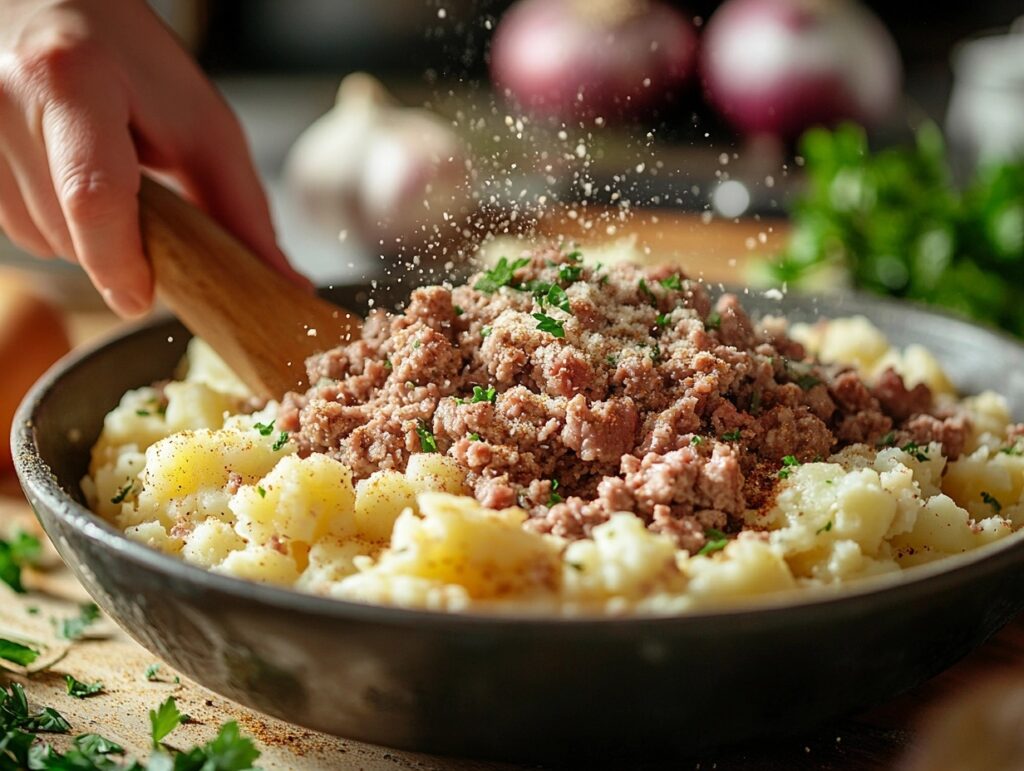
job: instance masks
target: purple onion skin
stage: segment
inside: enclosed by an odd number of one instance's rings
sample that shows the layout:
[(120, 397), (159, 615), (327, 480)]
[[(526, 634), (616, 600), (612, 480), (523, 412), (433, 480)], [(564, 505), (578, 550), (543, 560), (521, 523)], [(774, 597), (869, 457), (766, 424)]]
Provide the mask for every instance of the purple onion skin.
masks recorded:
[(791, 140), (813, 125), (831, 125), (847, 119), (871, 126), (884, 120), (899, 102), (903, 72), (895, 43), (881, 22), (867, 9), (853, 0), (726, 0), (709, 19), (702, 41), (701, 74), (707, 100), (737, 129), (746, 134), (767, 133)]
[[(491, 72), (493, 81), (514, 103), (533, 113), (564, 120), (603, 117), (609, 121), (643, 116), (685, 88), (696, 72), (697, 36), (691, 20), (682, 12), (657, 0), (621, 0), (611, 5), (622, 13), (607, 13), (609, 4), (599, 2), (590, 7), (582, 0), (521, 0), (508, 10), (498, 25), (491, 48)], [(592, 10), (600, 5), (605, 12)]]

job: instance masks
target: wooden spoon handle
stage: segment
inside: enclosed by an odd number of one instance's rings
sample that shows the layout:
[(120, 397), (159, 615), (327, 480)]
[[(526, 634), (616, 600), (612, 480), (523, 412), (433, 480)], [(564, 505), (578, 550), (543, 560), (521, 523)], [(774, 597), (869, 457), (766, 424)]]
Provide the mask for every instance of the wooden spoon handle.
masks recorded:
[(304, 390), (307, 385), (304, 361), (309, 356), (359, 335), (361, 319), (289, 283), (205, 214), (162, 185), (144, 176), (140, 191), (140, 220), (143, 243), (153, 268), (158, 295), (193, 333), (208, 342), (257, 396), (278, 400), (289, 390)]

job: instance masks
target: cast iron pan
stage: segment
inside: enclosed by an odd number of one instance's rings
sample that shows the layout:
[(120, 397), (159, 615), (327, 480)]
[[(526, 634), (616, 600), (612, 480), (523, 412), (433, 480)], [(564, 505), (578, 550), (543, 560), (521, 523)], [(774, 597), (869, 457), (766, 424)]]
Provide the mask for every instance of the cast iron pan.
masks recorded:
[[(964, 656), (1024, 607), (1024, 532), (973, 553), (909, 571), (899, 580), (876, 580), (838, 594), (681, 617), (573, 620), (452, 615), (359, 605), (265, 587), (205, 571), (131, 541), (83, 508), (79, 483), (104, 417), (126, 390), (168, 377), (184, 351), (188, 335), (176, 321), (158, 321), (59, 363), (27, 396), (15, 424), (12, 445), (24, 491), (59, 552), (102, 609), (145, 647), (201, 684), (250, 707), (301, 725), (358, 740), (427, 752), (509, 759), (697, 754), (729, 744), (799, 733), (912, 688)], [(917, 341), (934, 350), (964, 393), (991, 387), (1008, 396), (1018, 420), (1024, 413), (1024, 347), (1009, 338), (947, 316), (876, 299), (850, 296), (819, 301), (824, 315), (866, 314), (900, 346)], [(755, 312), (786, 312), (798, 320), (818, 318), (818, 302), (792, 296), (778, 303), (750, 295), (743, 300)], [(366, 287), (341, 287), (327, 294), (347, 308), (366, 308)], [(376, 304), (390, 302), (377, 290)]]

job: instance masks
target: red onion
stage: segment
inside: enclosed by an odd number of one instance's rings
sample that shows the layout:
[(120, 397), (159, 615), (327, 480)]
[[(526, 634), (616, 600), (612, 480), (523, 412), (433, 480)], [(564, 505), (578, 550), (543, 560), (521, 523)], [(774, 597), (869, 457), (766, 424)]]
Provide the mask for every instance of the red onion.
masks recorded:
[(602, 116), (608, 119), (638, 115), (659, 104), (680, 89), (692, 75), (696, 65), (696, 35), (690, 19), (681, 12), (657, 0), (520, 0), (501, 19), (491, 49), (491, 78), (518, 104), (535, 112), (561, 118)]
[(710, 18), (703, 40), (702, 73), (709, 101), (736, 127), (747, 133), (765, 132), (791, 138), (814, 124), (832, 124), (845, 118), (869, 125), (883, 119), (896, 103), (901, 87), (901, 65), (895, 43), (880, 21), (867, 8), (852, 0), (726, 0)]

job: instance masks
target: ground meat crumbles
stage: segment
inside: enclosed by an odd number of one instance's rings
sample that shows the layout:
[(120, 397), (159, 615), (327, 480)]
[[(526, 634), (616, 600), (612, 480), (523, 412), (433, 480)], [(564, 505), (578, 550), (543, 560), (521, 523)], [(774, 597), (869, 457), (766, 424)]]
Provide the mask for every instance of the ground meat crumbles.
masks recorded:
[(452, 457), (465, 467), (476, 499), (489, 508), (521, 506), (529, 513), (526, 527), (572, 539), (584, 537), (616, 511), (630, 511), (692, 553), (702, 548), (710, 531), (740, 531), (743, 511), (770, 506), (777, 481), (788, 464), (824, 459), (845, 446), (862, 442), (877, 447), (939, 441), (950, 459), (960, 455), (969, 427), (966, 416), (936, 406), (927, 385), (908, 389), (896, 371), (887, 370), (872, 388), (852, 370), (825, 366), (807, 357), (802, 346), (787, 336), (785, 323), (778, 318), (750, 319), (734, 295), (722, 294), (714, 303), (706, 288), (673, 268), (605, 267), (550, 247), (498, 265), (454, 289), (434, 285), (413, 291), (403, 314), (371, 313), (360, 339), (308, 360), (310, 391), (285, 397), (278, 422), (281, 430), (292, 432), (302, 456), (324, 452), (350, 467), (356, 480), (382, 469), (403, 470), (412, 453), (437, 451)]

